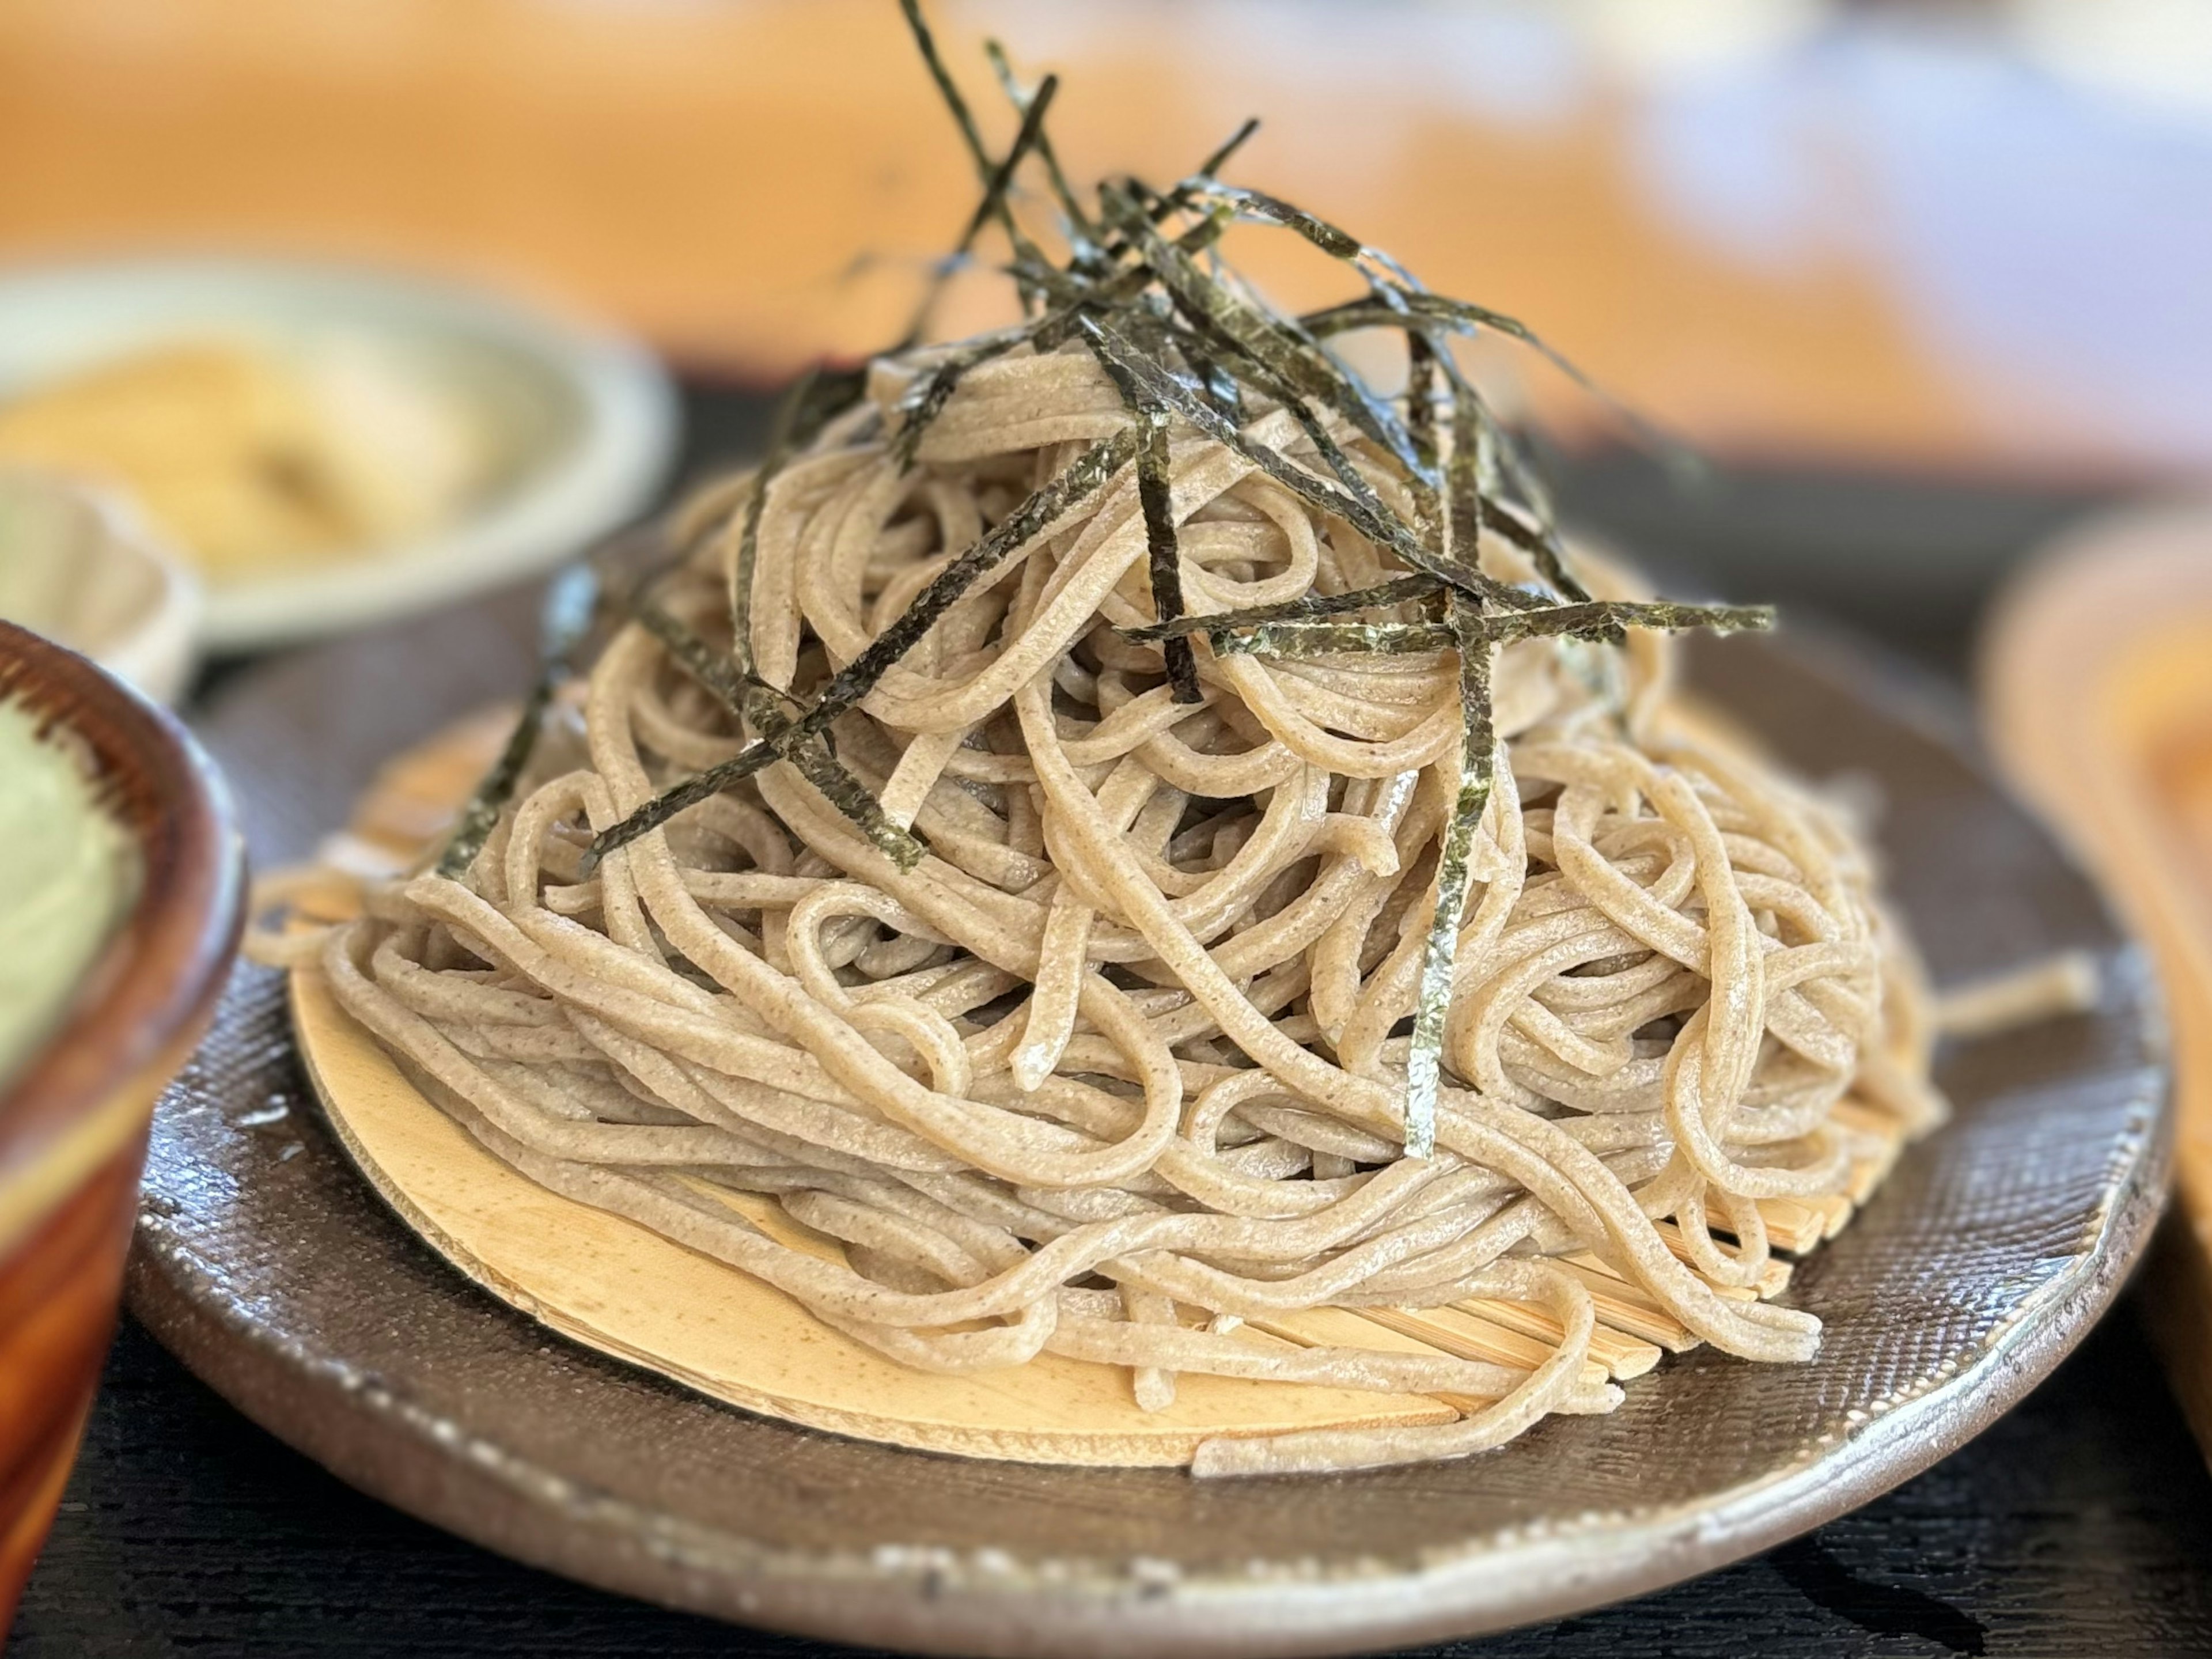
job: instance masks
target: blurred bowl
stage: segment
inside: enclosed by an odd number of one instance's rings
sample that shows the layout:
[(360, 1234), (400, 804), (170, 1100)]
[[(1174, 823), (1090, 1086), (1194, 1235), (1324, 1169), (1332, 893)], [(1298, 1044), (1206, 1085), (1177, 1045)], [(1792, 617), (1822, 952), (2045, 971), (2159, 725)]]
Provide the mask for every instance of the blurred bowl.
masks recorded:
[(195, 631), (204, 605), (198, 583), (125, 500), (82, 480), (33, 469), (0, 467), (0, 617), (82, 653), (158, 702), (174, 703), (187, 684), (195, 659)]
[(198, 1042), (227, 975), (241, 921), (244, 858), (224, 789), (199, 749), (168, 714), (82, 657), (18, 627), (0, 623), (0, 702), (26, 708), (39, 721), (38, 742), (62, 749), (91, 777), (95, 801), (137, 852), (137, 883), (105, 942), (61, 998), (54, 1024), (0, 1079), (0, 1633), (7, 1630), (16, 1599), (58, 1504), (112, 1328), (153, 1103)]
[(0, 278), (0, 404), (82, 371), (156, 347), (222, 339), (295, 356), (337, 340), (369, 343), (468, 416), (492, 456), (490, 477), (471, 504), (447, 524), (410, 539), (352, 548), (284, 568), (209, 584), (201, 641), (211, 650), (249, 649), (356, 627), (436, 605), (550, 568), (643, 511), (655, 498), (673, 454), (678, 418), (673, 389), (656, 359), (636, 343), (488, 293), (373, 270), (273, 261), (142, 260), (21, 270)]

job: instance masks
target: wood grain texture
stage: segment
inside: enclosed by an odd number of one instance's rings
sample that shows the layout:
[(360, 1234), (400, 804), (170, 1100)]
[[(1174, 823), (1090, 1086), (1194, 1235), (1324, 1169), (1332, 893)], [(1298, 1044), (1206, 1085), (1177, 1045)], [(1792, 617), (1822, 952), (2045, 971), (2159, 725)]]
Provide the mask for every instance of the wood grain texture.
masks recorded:
[[(1175, 1470), (1050, 1468), (932, 1457), (756, 1419), (558, 1340), (446, 1268), (366, 1193), (314, 1113), (284, 1038), (282, 981), (241, 973), (216, 1032), (159, 1115), (131, 1304), (167, 1343), (245, 1410), (370, 1491), (522, 1559), (653, 1599), (781, 1627), (956, 1654), (1297, 1653), (1369, 1649), (1559, 1614), (1723, 1565), (1849, 1508), (1952, 1450), (2025, 1392), (2105, 1307), (2155, 1210), (2163, 1173), (2162, 1073), (2142, 1025), (2147, 975), (2087, 887), (1966, 757), (1955, 715), (1899, 672), (1798, 638), (1787, 656), (1740, 640), (1696, 658), (1701, 681), (1815, 776), (1860, 769), (1881, 782), (1895, 884), (1944, 979), (1983, 973), (2060, 945), (2099, 952), (2110, 988), (2098, 1013), (1949, 1054), (1941, 1069), (1960, 1116), (1899, 1168), (1852, 1228), (1799, 1269), (1789, 1293), (1827, 1322), (1822, 1355), (1806, 1368), (1756, 1367), (1698, 1351), (1646, 1377), (1613, 1417), (1546, 1425), (1516, 1445), (1480, 1459), (1312, 1482), (1195, 1483)], [(372, 765), (526, 674), (527, 607), (453, 615), (300, 654), (232, 681), (204, 726), (255, 811), (249, 830), (270, 857), (298, 857), (344, 811)]]
[[(307, 251), (549, 286), (623, 321), (690, 361), (780, 380), (821, 353), (873, 350), (904, 329), (924, 262), (939, 255), (974, 206), (974, 177), (892, 9), (880, 0), (758, 4), (547, 5), (538, 0), (381, 0), (368, 14), (281, 0), (15, 0), (0, 12), (0, 149), (41, 161), (0, 175), (0, 245), (11, 257), (150, 245)], [(2121, 440), (2072, 397), (2035, 396), (1923, 341), (1911, 246), (1891, 247), (1871, 215), (1856, 238), (1808, 238), (1786, 258), (1753, 259), (1654, 179), (1649, 126), (1672, 106), (1539, 18), (1500, 26), (1468, 8), (1367, 7), (1355, 28), (1329, 9), (1058, 4), (936, 6), (945, 48), (997, 146), (1012, 130), (975, 46), (997, 31), (1028, 73), (1063, 73), (1053, 137), (1079, 179), (1127, 170), (1160, 184), (1182, 175), (1249, 114), (1266, 120), (1237, 180), (1286, 194), (1400, 255), (1431, 285), (1524, 314), (1620, 394), (1723, 450), (1888, 457), (1916, 465), (2107, 458)], [(1327, 264), (1255, 238), (1252, 275), (1288, 301), (1342, 294)], [(981, 280), (956, 295), (946, 327), (966, 332), (1006, 305), (1002, 283)], [(1540, 370), (1525, 376), (1534, 395), (1578, 422), (1593, 411)]]

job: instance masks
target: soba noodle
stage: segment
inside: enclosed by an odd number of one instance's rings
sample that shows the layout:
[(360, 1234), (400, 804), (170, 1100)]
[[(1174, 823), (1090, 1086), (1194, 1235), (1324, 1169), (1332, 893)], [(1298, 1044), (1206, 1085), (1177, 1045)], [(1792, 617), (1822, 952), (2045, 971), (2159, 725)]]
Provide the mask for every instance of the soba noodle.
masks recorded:
[[(1197, 702), (1176, 701), (1159, 647), (1116, 632), (1156, 620), (1138, 471), (1127, 464), (990, 568), (832, 729), (835, 757), (928, 853), (903, 868), (788, 760), (769, 765), (593, 862), (587, 846), (668, 787), (744, 748), (739, 718), (667, 643), (693, 635), (724, 658), (753, 479), (707, 490), (671, 530), (688, 554), (656, 580), (651, 604), (678, 628), (625, 624), (551, 711), (523, 787), (465, 870), (399, 880), (312, 946), (338, 999), (482, 1144), (536, 1182), (619, 1214), (781, 1288), (837, 1330), (908, 1365), (946, 1372), (1014, 1365), (1044, 1352), (1128, 1368), (1138, 1402), (1157, 1409), (1184, 1372), (1449, 1395), (1470, 1403), (1449, 1425), (1208, 1440), (1194, 1467), (1209, 1474), (1365, 1467), (1492, 1448), (1551, 1413), (1608, 1411), (1619, 1389), (1585, 1380), (1594, 1308), (1563, 1255), (1594, 1254), (1708, 1343), (1753, 1361), (1802, 1361), (1819, 1340), (1812, 1315), (1723, 1292), (1759, 1283), (1770, 1251), (1758, 1201), (1843, 1191), (1852, 1145), (1831, 1114), (1847, 1097), (1917, 1133), (1936, 1120), (1929, 1001), (1853, 835), (1808, 791), (1672, 718), (1666, 640), (1521, 639), (1494, 652), (1494, 789), (1480, 817), (1450, 978), (1431, 1157), (1404, 1156), (1408, 1030), (1462, 763), (1459, 664), (1450, 649), (1286, 655), (1196, 648)], [(801, 707), (900, 617), (935, 575), (1133, 415), (1095, 356), (1018, 347), (967, 371), (907, 462), (892, 443), (937, 353), (900, 356), (766, 488), (746, 595), (753, 684)], [(1224, 442), (1178, 423), (1166, 439), (1184, 606), (1200, 616), (1371, 587), (1405, 566)], [(1538, 1303), (1565, 1336), (1534, 1370), (1401, 1352), (1254, 1343), (1239, 1322), (1315, 1307), (1433, 1308), (1478, 1297)], [(1383, 501), (1410, 513), (1390, 458), (1334, 414), (1322, 424)], [(1315, 433), (1264, 404), (1245, 409), (1245, 434), (1320, 474)], [(1507, 585), (1537, 581), (1529, 551), (1492, 520), (1476, 542), (1481, 571)], [(842, 1257), (757, 1224), (723, 1194), (763, 1195)], [(1600, 599), (1628, 597), (1617, 574), (1583, 571)]]

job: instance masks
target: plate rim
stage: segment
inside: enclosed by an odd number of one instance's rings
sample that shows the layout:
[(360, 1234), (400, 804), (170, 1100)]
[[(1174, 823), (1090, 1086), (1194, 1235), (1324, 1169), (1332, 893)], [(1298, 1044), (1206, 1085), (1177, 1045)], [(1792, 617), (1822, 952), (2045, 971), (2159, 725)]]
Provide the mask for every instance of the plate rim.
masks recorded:
[[(1082, 1659), (1137, 1650), (1164, 1656), (1331, 1655), (1492, 1632), (1638, 1595), (1748, 1557), (1843, 1514), (1919, 1473), (1986, 1428), (2045, 1376), (2109, 1307), (2144, 1249), (2163, 1204), (2173, 1129), (2162, 1012), (2147, 957), (2069, 853), (2038, 823), (2037, 836), (2100, 901), (2144, 1058), (2094, 1225), (2065, 1267), (2033, 1288), (2007, 1323), (1981, 1339), (1951, 1376), (1871, 1419), (1838, 1445), (1719, 1492), (1642, 1515), (1594, 1515), (1516, 1546), (1511, 1586), (1497, 1572), (1497, 1532), (1468, 1534), (1409, 1570), (1401, 1562), (1261, 1576), (1217, 1571), (1148, 1578), (1144, 1564), (914, 1551), (911, 1560), (784, 1547), (635, 1508), (471, 1434), (463, 1459), (436, 1443), (455, 1430), (384, 1384), (301, 1352), (273, 1352), (266, 1375), (240, 1358), (235, 1337), (271, 1349), (271, 1334), (238, 1316), (224, 1321), (182, 1283), (198, 1264), (167, 1245), (155, 1217), (142, 1228), (130, 1268), (130, 1304), (159, 1339), (249, 1415), (361, 1488), (491, 1548), (618, 1593), (806, 1635), (934, 1653)], [(1958, 694), (1933, 675), (1826, 628), (1794, 633), (1799, 665), (1947, 750), (1984, 787), (2026, 815), (1988, 765)], [(344, 1417), (301, 1409), (284, 1368), (316, 1374), (348, 1408)], [(413, 1456), (398, 1460), (380, 1438), (397, 1425)], [(460, 1481), (495, 1499), (490, 1507), (455, 1495)]]
[(502, 498), (435, 532), (310, 571), (225, 586), (206, 582), (195, 641), (204, 651), (224, 654), (300, 642), (428, 610), (545, 570), (634, 519), (653, 502), (674, 462), (682, 416), (674, 383), (658, 357), (642, 343), (526, 290), (514, 293), (398, 265), (303, 257), (233, 257), (153, 253), (145, 256), (43, 260), (0, 270), (0, 310), (55, 295), (73, 304), (98, 291), (120, 314), (138, 289), (149, 310), (176, 304), (175, 295), (236, 294), (239, 315), (249, 315), (254, 295), (276, 295), (342, 319), (352, 307), (380, 329), (405, 320), (470, 336), (527, 358), (561, 381), (575, 396), (581, 416), (574, 445)]

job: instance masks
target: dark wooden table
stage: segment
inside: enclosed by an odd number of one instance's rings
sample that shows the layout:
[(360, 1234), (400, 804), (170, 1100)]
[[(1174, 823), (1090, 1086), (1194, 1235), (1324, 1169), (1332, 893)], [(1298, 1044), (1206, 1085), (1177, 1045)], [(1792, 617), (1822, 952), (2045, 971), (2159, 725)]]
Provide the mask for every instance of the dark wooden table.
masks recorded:
[[(2167, 1659), (2212, 1652), (2212, 1475), (2183, 1424), (2131, 1308), (2124, 1304), (2053, 1378), (1981, 1439), (1885, 1498), (1768, 1555), (1657, 1595), (1553, 1626), (1428, 1650), (1478, 1659), (1778, 1659), (1972, 1654), (2040, 1659)], [(12, 1659), (151, 1659), (155, 1656), (799, 1656), (842, 1651), (632, 1603), (510, 1563), (360, 1496), (243, 1419), (125, 1320), (61, 1513), (9, 1637)], [(1658, 489), (1645, 467), (1613, 462), (1570, 474), (1570, 503), (1688, 588), (1794, 601), (1840, 614), (1954, 675), (1963, 672), (1974, 613), (2005, 562), (2094, 501), (2092, 496), (1800, 475), (1744, 477), (1694, 501)], [(689, 470), (757, 442), (763, 407), (752, 397), (695, 389)]]

